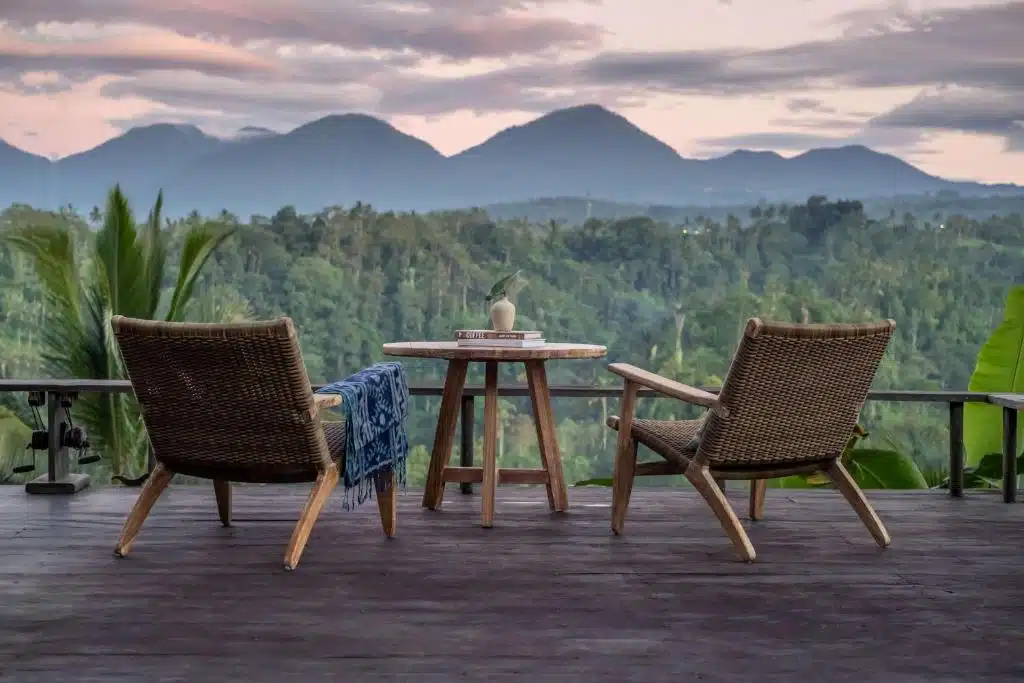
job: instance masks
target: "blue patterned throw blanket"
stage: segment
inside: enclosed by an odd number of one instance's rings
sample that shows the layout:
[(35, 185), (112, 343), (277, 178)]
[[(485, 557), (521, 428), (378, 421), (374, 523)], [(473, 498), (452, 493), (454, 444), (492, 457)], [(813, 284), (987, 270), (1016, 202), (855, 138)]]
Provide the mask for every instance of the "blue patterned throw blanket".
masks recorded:
[(346, 379), (321, 388), (317, 393), (341, 395), (342, 403), (337, 409), (343, 413), (346, 426), (344, 485), (346, 490), (343, 503), (346, 510), (364, 502), (373, 493), (375, 486), (380, 490), (384, 475), (394, 471), (397, 486), (405, 486), (409, 448), (406, 424), (408, 415), (408, 386), (406, 373), (400, 363), (377, 363), (360, 371)]

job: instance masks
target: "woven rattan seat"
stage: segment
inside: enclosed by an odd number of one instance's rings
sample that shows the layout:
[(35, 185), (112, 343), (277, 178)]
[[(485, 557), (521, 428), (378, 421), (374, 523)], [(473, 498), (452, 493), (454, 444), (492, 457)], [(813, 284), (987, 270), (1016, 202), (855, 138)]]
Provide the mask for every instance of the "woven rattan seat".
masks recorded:
[[(711, 506), (743, 558), (751, 562), (756, 555), (746, 533), (721, 490), (720, 482), (730, 479), (751, 479), (750, 518), (757, 520), (762, 514), (767, 479), (817, 471), (824, 472), (853, 506), (877, 542), (885, 548), (891, 541), (887, 531), (840, 459), (855, 426), (874, 377), (895, 328), (894, 321), (850, 324), (802, 324), (767, 322), (756, 318), (749, 320), (727, 376), (718, 395), (690, 387), (627, 364), (612, 364), (608, 368), (625, 379), (620, 415), (608, 418), (607, 425), (619, 432), (613, 483), (612, 530), (617, 534), (622, 531), (634, 476), (683, 473)], [(664, 394), (709, 409), (700, 420), (683, 421), (633, 419), (637, 387), (648, 387)], [(664, 462), (637, 463), (637, 443), (646, 446), (664, 458)]]
[[(667, 460), (685, 465), (696, 455), (697, 445), (695, 441), (698, 430), (704, 425), (704, 420), (659, 420), (633, 419), (632, 432), (633, 439), (660, 454)], [(617, 430), (620, 421), (618, 416), (609, 416), (606, 422), (607, 426)]]
[[(230, 525), (230, 482), (265, 483), (315, 482), (314, 489), (297, 524), (285, 556), (285, 568), (295, 568), (321, 508), (343, 472), (345, 459), (345, 423), (321, 421), (320, 408), (340, 404), (339, 395), (314, 395), (306, 372), (295, 328), (289, 317), (271, 321), (224, 324), (175, 323), (132, 319), (114, 315), (111, 322), (125, 368), (137, 398), (157, 463), (130, 515), (115, 552), (124, 557), (154, 503), (176, 473), (213, 480), (222, 524)], [(393, 475), (380, 481), (377, 498), (386, 535), (393, 536), (395, 525), (395, 488)]]

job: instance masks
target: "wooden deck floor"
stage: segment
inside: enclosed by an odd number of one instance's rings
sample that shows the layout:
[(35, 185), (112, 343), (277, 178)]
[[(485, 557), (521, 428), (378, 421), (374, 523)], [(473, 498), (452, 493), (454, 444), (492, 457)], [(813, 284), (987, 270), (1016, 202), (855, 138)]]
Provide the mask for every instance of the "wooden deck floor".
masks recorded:
[(116, 560), (110, 551), (138, 489), (95, 489), (70, 497), (29, 496), (19, 487), (0, 487), (0, 679), (14, 681), (245, 681), (502, 681), (616, 683), (678, 681), (794, 681), (810, 682), (1022, 681), (1024, 672), (1024, 506), (1002, 504), (997, 496), (976, 494), (959, 501), (934, 493), (873, 493), (871, 497), (895, 540), (890, 550), (880, 551), (837, 493), (769, 490), (766, 521), (747, 524), (760, 559), (753, 565), (740, 564), (710, 511), (691, 491), (636, 491), (624, 537), (612, 538), (608, 526), (608, 490), (572, 489), (570, 515), (550, 517), (540, 490), (501, 489), (495, 529), (479, 529), (479, 500), (449, 488), (444, 512), (422, 512), (417, 490), (400, 495), (399, 537), (388, 542), (380, 533), (373, 502), (346, 514), (336, 496), (316, 527), (297, 572), (281, 571), (282, 553), (308, 488), (279, 486), (235, 488), (235, 527), (219, 526), (211, 487), (174, 487), (158, 504), (127, 559)]

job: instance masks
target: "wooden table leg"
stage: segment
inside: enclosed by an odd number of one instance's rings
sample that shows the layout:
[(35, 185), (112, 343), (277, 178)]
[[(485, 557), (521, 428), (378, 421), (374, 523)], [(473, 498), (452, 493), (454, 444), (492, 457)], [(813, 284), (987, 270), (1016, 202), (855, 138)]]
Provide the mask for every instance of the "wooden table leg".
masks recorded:
[(452, 447), (461, 401), (461, 396), (465, 382), (469, 362), (465, 360), (451, 360), (448, 366), (442, 398), (422, 504), (426, 508), (434, 510), (441, 505), (445, 489), (444, 470), (450, 459)]
[(481, 520), (484, 528), (492, 528), (494, 515), (498, 474), (497, 467), (498, 407), (498, 362), (489, 360), (486, 364), (485, 383), (484, 432), (482, 479), (481, 490), (482, 512)]
[(547, 492), (551, 511), (564, 512), (568, 507), (568, 495), (555, 428), (555, 423), (544, 362), (539, 360), (525, 361), (533, 414), (543, 466), (548, 473)]

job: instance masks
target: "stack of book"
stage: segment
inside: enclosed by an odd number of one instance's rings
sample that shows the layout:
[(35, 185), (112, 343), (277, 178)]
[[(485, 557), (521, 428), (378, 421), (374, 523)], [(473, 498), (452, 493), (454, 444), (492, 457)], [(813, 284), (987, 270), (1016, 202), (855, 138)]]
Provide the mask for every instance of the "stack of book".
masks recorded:
[(522, 331), (468, 330), (456, 330), (456, 341), (459, 346), (476, 347), (534, 348), (545, 346), (545, 341), (540, 331)]

